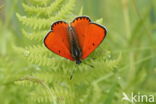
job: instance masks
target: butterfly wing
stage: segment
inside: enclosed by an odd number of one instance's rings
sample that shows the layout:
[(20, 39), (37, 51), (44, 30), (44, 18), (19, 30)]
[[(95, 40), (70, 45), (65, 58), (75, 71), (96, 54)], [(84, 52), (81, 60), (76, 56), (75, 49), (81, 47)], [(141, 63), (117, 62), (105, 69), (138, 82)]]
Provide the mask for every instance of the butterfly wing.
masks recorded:
[(74, 60), (71, 55), (70, 50), (70, 46), (68, 38), (68, 25), (67, 23), (62, 21), (57, 21), (59, 22), (55, 22), (51, 27), (51, 30), (47, 35), (44, 40), (44, 43), (47, 48), (53, 52), (61, 56), (71, 60), (74, 61)]
[(79, 43), (79, 44), (82, 50), (82, 54), (81, 58), (84, 59), (90, 54), (98, 47), (105, 37), (106, 35), (106, 29), (100, 25), (95, 23), (92, 23), (90, 19), (88, 18), (90, 17), (81, 16), (83, 17), (78, 17), (75, 19), (74, 20), (71, 24), (71, 26), (73, 26), (77, 34), (76, 33)]

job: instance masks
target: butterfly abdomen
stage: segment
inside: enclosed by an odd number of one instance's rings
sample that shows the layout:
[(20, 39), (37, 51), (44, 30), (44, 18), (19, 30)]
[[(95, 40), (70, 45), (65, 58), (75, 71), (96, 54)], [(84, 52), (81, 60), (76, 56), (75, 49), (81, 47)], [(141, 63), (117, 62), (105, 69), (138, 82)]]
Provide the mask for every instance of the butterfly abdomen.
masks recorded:
[(71, 26), (69, 26), (68, 29), (68, 33), (70, 45), (70, 49), (72, 56), (76, 61), (77, 64), (80, 64), (81, 62), (80, 57), (81, 59), (81, 50), (79, 46), (79, 44), (76, 33), (73, 27)]

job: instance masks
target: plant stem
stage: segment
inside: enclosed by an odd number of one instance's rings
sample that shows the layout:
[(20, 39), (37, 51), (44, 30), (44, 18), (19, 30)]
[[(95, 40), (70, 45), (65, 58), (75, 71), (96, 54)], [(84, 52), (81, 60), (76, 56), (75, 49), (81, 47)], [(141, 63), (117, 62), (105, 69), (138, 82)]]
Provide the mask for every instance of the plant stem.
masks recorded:
[(123, 12), (125, 25), (126, 31), (126, 35), (127, 41), (129, 39), (131, 34), (130, 23), (129, 15), (128, 6), (128, 0), (122, 0)]

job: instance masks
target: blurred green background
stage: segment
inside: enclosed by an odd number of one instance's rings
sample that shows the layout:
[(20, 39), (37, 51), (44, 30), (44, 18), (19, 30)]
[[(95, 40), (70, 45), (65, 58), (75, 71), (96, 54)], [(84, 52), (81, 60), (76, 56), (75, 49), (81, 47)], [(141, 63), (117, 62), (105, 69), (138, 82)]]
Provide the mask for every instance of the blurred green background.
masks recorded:
[[(24, 11), (23, 3), (33, 6), (33, 4), (36, 8), (43, 7), (48, 7), (52, 1), (52, 3), (60, 1), (60, 7), (58, 7), (57, 11), (61, 11), (61, 7), (73, 1), (69, 0), (42, 0), (0, 0), (0, 104), (33, 104), (37, 103), (58, 104), (117, 104), (130, 104), (133, 102), (126, 101), (122, 101), (122, 96), (123, 92), (129, 95), (133, 92), (137, 94), (138, 92), (145, 95), (152, 95), (156, 96), (156, 4), (156, 0), (76, 0), (70, 5), (74, 5), (70, 14), (63, 14), (63, 16), (57, 19), (57, 13), (55, 13), (56, 17), (55, 16), (56, 20), (65, 19), (63, 20), (71, 21), (76, 16), (80, 15), (80, 14), (89, 16), (94, 21), (99, 20), (101, 24), (107, 27), (108, 31), (107, 37), (105, 39), (103, 45), (105, 50), (111, 53), (112, 58), (121, 57), (119, 64), (116, 68), (119, 71), (114, 72), (116, 77), (109, 77), (106, 82), (101, 83), (100, 89), (106, 89), (106, 90), (96, 90), (99, 88), (96, 88), (95, 92), (89, 93), (92, 88), (87, 88), (85, 84), (81, 86), (75, 86), (81, 91), (87, 93), (80, 93), (78, 97), (73, 95), (73, 87), (71, 87), (71, 94), (70, 91), (64, 92), (64, 90), (59, 87), (62, 92), (58, 92), (61, 96), (70, 94), (71, 95), (66, 99), (71, 101), (56, 102), (52, 102), (48, 97), (44, 98), (37, 93), (41, 91), (40, 90), (33, 92), (36, 87), (30, 87), (34, 85), (27, 82), (23, 84), (20, 83), (19, 85), (15, 82), (18, 80), (23, 80), (20, 78), (25, 78), (24, 80), (29, 80), (33, 83), (38, 83), (42, 85), (48, 89), (52, 86), (56, 87), (47, 81), (47, 86), (42, 81), (46, 80), (39, 76), (37, 78), (41, 79), (41, 81), (33, 77), (24, 77), (26, 76), (35, 76), (31, 73), (35, 73), (36, 70), (43, 70), (51, 66), (42, 67), (42, 65), (38, 65), (38, 59), (35, 60), (35, 64), (29, 63), (31, 61), (25, 59), (25, 55), (29, 54), (29, 51), (24, 51), (24, 55), (19, 52), (24, 48), (31, 45), (42, 44), (41, 41), (25, 39), (27, 37), (23, 35), (22, 29), (25, 28), (33, 32), (33, 29), (28, 26), (32, 23), (28, 19), (24, 26), (21, 22), (23, 22), (25, 17), (20, 17), (17, 13), (21, 14), (23, 16), (27, 16), (31, 17), (36, 16), (36, 18), (43, 17), (51, 18), (49, 15), (47, 16), (43, 14), (36, 14), (33, 10)], [(40, 27), (36, 27), (41, 24), (39, 22), (37, 25), (33, 25), (35, 30), (38, 29), (37, 31), (41, 30)], [(88, 96), (97, 93), (95, 100), (89, 100), (93, 98)], [(43, 26), (44, 30), (48, 33), (50, 25), (47, 28)], [(149, 104), (149, 102), (137, 102), (135, 103), (142, 104)], [(44, 51), (39, 48), (35, 52), (40, 55), (39, 51)], [(56, 77), (55, 82), (59, 82), (59, 76), (54, 76)], [(55, 21), (49, 21), (51, 22), (45, 20), (45, 22), (50, 24)], [(58, 75), (62, 75), (64, 71), (60, 71)], [(30, 96), (34, 94), (39, 95), (35, 97)], [(155, 100), (152, 104), (156, 104), (156, 98), (155, 96)], [(95, 78), (94, 76), (90, 82), (91, 83)], [(82, 79), (80, 83), (84, 81), (86, 79)], [(112, 87), (116, 85), (116, 81), (118, 87)], [(107, 89), (110, 89), (108, 94), (107, 94)], [(106, 72), (105, 76), (110, 74)], [(29, 13), (25, 13), (32, 11), (34, 12)], [(47, 34), (41, 34), (44, 36)], [(68, 62), (70, 64), (76, 64)], [(43, 96), (49, 96), (46, 94)], [(54, 72), (48, 72), (51, 73), (56, 73)]]

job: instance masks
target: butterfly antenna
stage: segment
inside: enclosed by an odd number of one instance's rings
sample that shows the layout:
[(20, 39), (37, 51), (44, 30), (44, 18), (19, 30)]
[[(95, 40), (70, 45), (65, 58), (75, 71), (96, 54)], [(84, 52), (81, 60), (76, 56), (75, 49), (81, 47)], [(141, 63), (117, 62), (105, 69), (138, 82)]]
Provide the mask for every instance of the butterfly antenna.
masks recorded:
[(86, 63), (82, 63), (86, 65), (87, 65), (92, 68), (94, 68), (94, 66), (90, 64)]
[(74, 73), (74, 69), (71, 73), (70, 78), (70, 80), (72, 80)]

